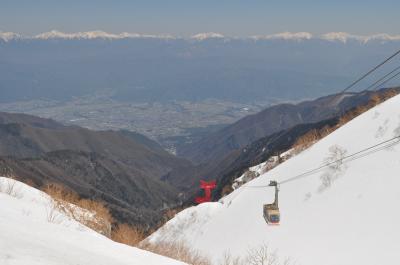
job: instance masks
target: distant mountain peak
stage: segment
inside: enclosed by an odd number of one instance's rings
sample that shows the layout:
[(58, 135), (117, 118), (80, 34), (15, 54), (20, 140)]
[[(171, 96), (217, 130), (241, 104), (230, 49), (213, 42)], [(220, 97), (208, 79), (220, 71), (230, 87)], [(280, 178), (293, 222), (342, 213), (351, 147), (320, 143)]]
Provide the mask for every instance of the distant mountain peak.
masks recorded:
[(51, 30), (53, 31), (45, 32), (34, 36), (31, 38), (37, 39), (41, 39), (45, 40), (52, 39), (108, 39), (112, 40), (115, 39), (138, 38), (175, 38), (170, 35), (155, 35), (143, 34), (123, 32), (118, 34), (110, 33), (103, 31), (99, 30), (82, 32), (70, 33), (66, 33), (56, 30)]
[(36, 39), (71, 39), (80, 38), (84, 39), (103, 38), (116, 38), (120, 35), (110, 34), (103, 31), (95, 31), (85, 32), (69, 33), (65, 33), (60, 31), (54, 30), (51, 31), (42, 33), (35, 36), (33, 37)]
[(214, 39), (221, 38), (225, 38), (225, 36), (219, 33), (212, 32), (208, 32), (206, 33), (201, 33), (191, 36), (191, 39), (200, 40), (200, 41), (208, 39)]
[(4, 32), (0, 31), (0, 40), (2, 40), (6, 42), (7, 42), (14, 39), (21, 39), (22, 37), (22, 35), (12, 32)]
[(356, 35), (345, 32), (332, 32), (321, 35), (321, 39), (332, 41), (339, 41), (345, 43), (349, 41), (350, 40), (355, 40), (364, 43), (375, 40), (380, 41), (393, 41), (400, 40), (400, 35), (391, 35), (384, 33), (369, 35)]
[(294, 32), (296, 33), (288, 32), (281, 32), (283, 33), (279, 33), (267, 35), (257, 35), (252, 37), (253, 39), (260, 40), (264, 39), (265, 40), (275, 39), (294, 40), (308, 40), (313, 38), (313, 36), (311, 33), (307, 32)]

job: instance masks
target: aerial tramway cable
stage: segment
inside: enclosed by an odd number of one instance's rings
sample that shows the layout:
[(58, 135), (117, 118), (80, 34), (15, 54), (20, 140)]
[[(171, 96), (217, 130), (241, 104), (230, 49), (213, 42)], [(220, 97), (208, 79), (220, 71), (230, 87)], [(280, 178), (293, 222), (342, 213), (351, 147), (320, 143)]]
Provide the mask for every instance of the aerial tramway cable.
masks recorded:
[[(340, 92), (333, 97), (330, 102), (334, 102), (338, 97), (342, 95), (351, 88), (355, 86), (358, 83), (374, 72), (379, 68), (391, 60), (399, 54), (400, 54), (400, 50), (397, 50), (397, 51), (388, 57), (383, 61), (374, 67), (366, 73), (356, 80), (349, 85)], [(361, 91), (362, 92), (366, 91), (372, 87), (377, 83), (378, 83), (389, 75), (399, 69), (397, 68), (391, 72), (380, 79), (378, 81), (367, 88)]]
[[(320, 166), (302, 173), (285, 179), (277, 183), (279, 186), (296, 180), (310, 176), (316, 173), (325, 168), (338, 163), (345, 163), (356, 160), (369, 155), (376, 152), (383, 150), (400, 143), (400, 135), (394, 137), (363, 149), (351, 154), (344, 157), (328, 163), (326, 163)], [(247, 185), (245, 184), (240, 187), (240, 189), (237, 194), (235, 194), (227, 203), (229, 207), (233, 200), (247, 188), (267, 188), (274, 187), (270, 184), (266, 185)]]
[(392, 76), (386, 80), (383, 81), (383, 82), (376, 86), (374, 90), (376, 90), (381, 87), (385, 84), (392, 80), (400, 75), (400, 70), (399, 72)]
[[(302, 178), (315, 173), (319, 171), (324, 168), (350, 158), (352, 158), (360, 154), (398, 139), (400, 140), (400, 135), (379, 143), (364, 149), (335, 161), (330, 162), (313, 169), (279, 182), (277, 183), (280, 185)], [(362, 76), (353, 82), (344, 89), (338, 95), (342, 94), (351, 88), (372, 73), (382, 66), (395, 57), (400, 54), (400, 50), (398, 50), (383, 61), (370, 70)], [(376, 85), (381, 82), (375, 89), (376, 89), (397, 77), (400, 76), (400, 72), (397, 72), (396, 74), (385, 80), (386, 78), (395, 72), (400, 69), (400, 65), (375, 82), (367, 88), (362, 91), (365, 91)], [(260, 188), (271, 187), (270, 185), (256, 186), (249, 186), (243, 185), (243, 187), (250, 188)], [(380, 81), (384, 80), (383, 82)]]
[(387, 58), (382, 62), (377, 65), (362, 76), (349, 85), (338, 94), (342, 94), (348, 90), (353, 87), (358, 83), (364, 79), (379, 68), (395, 57), (399, 54), (400, 54), (400, 49), (393, 54)]
[[(393, 73), (400, 69), (400, 66), (399, 66), (397, 67), (390, 72), (385, 75), (381, 78), (379, 79), (375, 82), (365, 89), (366, 90), (370, 90), (368, 89), (374, 88), (373, 90), (379, 89), (378, 88), (392, 79), (394, 79), (392, 78), (394, 77), (390, 78), (382, 83), (379, 83), (387, 77), (391, 75)], [(377, 85), (378, 84), (380, 85)]]
[[(368, 151), (378, 151), (382, 150), (399, 143), (400, 137), (400, 135), (392, 138), (368, 147), (356, 152), (331, 162), (327, 163), (315, 168), (297, 175), (290, 177), (279, 182), (277, 183), (280, 185), (297, 180), (298, 179), (306, 177), (312, 175), (321, 170), (334, 164), (341, 163), (347, 163), (345, 162), (356, 160), (360, 158), (366, 156), (362, 154)], [(270, 185), (266, 185), (252, 186), (244, 185), (241, 187), (248, 188), (261, 188), (270, 187)], [(378, 147), (384, 147), (376, 150), (373, 150)], [(359, 157), (355, 157), (358, 155), (363, 155)], [(398, 140), (399, 141), (394, 141), (394, 140)], [(369, 155), (370, 153), (366, 154)]]

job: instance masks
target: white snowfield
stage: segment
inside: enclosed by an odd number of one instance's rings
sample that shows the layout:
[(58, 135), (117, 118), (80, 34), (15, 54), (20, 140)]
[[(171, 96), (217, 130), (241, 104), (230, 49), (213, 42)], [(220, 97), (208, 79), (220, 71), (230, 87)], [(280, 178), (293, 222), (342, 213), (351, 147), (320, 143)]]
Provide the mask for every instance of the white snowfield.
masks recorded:
[(235, 256), (245, 257), (250, 248), (266, 245), (272, 250), (276, 250), (282, 259), (288, 257), (297, 264), (306, 265), (393, 265), (400, 264), (400, 144), (398, 140), (390, 142), (391, 146), (378, 151), (377, 149), (352, 161), (344, 160), (309, 176), (281, 185), (279, 203), (281, 214), (281, 226), (269, 226), (264, 222), (262, 210), (263, 204), (273, 202), (274, 188), (254, 188), (259, 185), (268, 185), (271, 180), (283, 181), (293, 176), (318, 167), (335, 158), (353, 154), (358, 151), (396, 136), (400, 135), (400, 96), (396, 96), (363, 114), (318, 142), (306, 150), (243, 186), (218, 202), (204, 204), (184, 210), (148, 238), (151, 242), (177, 240), (185, 240), (191, 243), (193, 247), (219, 261), (224, 253), (228, 252)]
[(89, 229), (59, 213), (55, 213), (53, 221), (49, 222), (47, 217), (50, 211), (48, 196), (40, 191), (19, 182), (15, 184), (13, 197), (4, 192), (13, 180), (0, 177), (0, 200), (0, 265), (7, 265), (131, 265), (183, 265), (183, 263), (132, 247), (117, 243)]

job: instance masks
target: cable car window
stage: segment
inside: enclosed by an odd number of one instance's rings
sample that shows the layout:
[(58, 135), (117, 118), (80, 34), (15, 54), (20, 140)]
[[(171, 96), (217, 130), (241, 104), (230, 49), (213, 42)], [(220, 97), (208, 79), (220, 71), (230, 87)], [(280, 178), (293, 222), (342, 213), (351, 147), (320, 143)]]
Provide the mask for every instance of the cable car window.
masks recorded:
[(280, 219), (279, 215), (272, 215), (270, 218), (272, 223), (273, 221), (275, 223), (280, 221)]

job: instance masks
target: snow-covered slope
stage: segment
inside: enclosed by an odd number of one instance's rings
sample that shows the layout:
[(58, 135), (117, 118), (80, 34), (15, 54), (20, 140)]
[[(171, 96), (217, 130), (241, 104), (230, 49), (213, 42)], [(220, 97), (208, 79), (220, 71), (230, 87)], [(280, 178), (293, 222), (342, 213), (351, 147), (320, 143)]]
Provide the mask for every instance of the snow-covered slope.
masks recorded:
[[(86, 265), (124, 265), (165, 265), (172, 265), (185, 264), (155, 254), (114, 242), (74, 221), (68, 219), (60, 213), (52, 213), (49, 204), (49, 198), (43, 193), (22, 183), (17, 182), (13, 188), (13, 197), (4, 192), (12, 185), (9, 179), (0, 178), (0, 201), (0, 264), (5, 265), (70, 265), (75, 264)], [(52, 219), (52, 222), (47, 221)]]
[(273, 199), (273, 188), (256, 188), (255, 186), (268, 185), (270, 180), (282, 181), (333, 160), (351, 154), (385, 140), (400, 135), (400, 96), (396, 96), (361, 115), (306, 150), (243, 186), (218, 202), (204, 204), (187, 209), (179, 214), (148, 239), (152, 242), (182, 239), (188, 241), (196, 248), (217, 260), (226, 252), (244, 257), (250, 248), (255, 248), (264, 244), (277, 251), (281, 257), (288, 257), (304, 265), (352, 265), (357, 264), (368, 265), (399, 264), (400, 260), (400, 145), (398, 140), (389, 143), (389, 147), (372, 150), (351, 161), (346, 160), (319, 171), (315, 174), (282, 184), (280, 195), (281, 226), (268, 226), (263, 219), (262, 208), (264, 203), (271, 203)]

